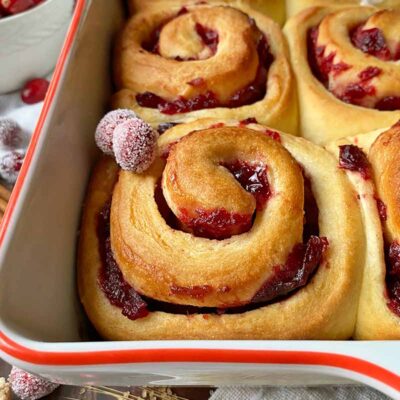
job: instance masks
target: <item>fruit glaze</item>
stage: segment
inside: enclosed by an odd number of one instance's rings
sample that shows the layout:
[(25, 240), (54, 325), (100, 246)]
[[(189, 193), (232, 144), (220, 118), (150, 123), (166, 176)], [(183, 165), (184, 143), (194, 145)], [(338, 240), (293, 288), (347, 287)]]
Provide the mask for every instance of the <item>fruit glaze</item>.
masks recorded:
[(292, 79), (286, 46), (279, 26), (269, 18), (250, 9), (248, 15), (242, 10), (229, 7), (202, 5), (196, 5), (173, 10), (148, 11), (137, 14), (129, 20), (116, 48), (115, 69), (115, 81), (120, 90), (114, 97), (113, 108), (130, 108), (149, 123), (175, 122), (203, 116), (245, 118), (251, 115), (264, 123), (294, 132), (297, 117)]

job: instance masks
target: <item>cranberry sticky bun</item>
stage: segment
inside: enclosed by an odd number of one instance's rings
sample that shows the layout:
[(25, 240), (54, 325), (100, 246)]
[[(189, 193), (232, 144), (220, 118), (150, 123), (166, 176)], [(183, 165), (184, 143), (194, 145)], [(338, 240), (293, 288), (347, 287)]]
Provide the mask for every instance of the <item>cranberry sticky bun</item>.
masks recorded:
[(346, 171), (357, 192), (357, 196), (362, 212), (367, 243), (366, 250), (365, 267), (355, 334), (356, 339), (370, 339), (375, 340), (400, 339), (400, 194), (399, 190), (400, 182), (400, 123), (396, 123), (392, 128), (344, 139), (329, 145), (329, 149), (333, 151), (339, 159), (338, 167)]
[(287, 46), (278, 24), (261, 13), (248, 9), (248, 13), (228, 6), (195, 5), (179, 8), (173, 7), (144, 11), (131, 17), (119, 38), (115, 54), (115, 81), (119, 90), (113, 97), (112, 104), (114, 108), (126, 108), (131, 109), (154, 127), (163, 129), (173, 123), (180, 123), (207, 117), (242, 120), (251, 117), (256, 118), (258, 122), (295, 134), (298, 120), (294, 80), (291, 71)]
[(204, 0), (206, 1), (198, 0), (127, 0), (131, 14), (145, 10), (158, 10), (162, 8), (169, 8), (177, 5), (181, 7), (192, 5), (206, 4), (213, 5), (227, 5), (238, 9), (251, 8), (268, 16), (280, 24), (283, 25), (285, 21), (285, 0)]
[(328, 0), (286, 0), (286, 4), (287, 16), (290, 17), (294, 15), (307, 8), (315, 6), (333, 6), (339, 7), (360, 6), (358, 5), (367, 6), (372, 6), (382, 8), (400, 8), (400, 0), (334, 0), (336, 1)]
[(297, 76), (302, 134), (316, 143), (324, 143), (349, 135), (354, 135), (389, 126), (396, 122), (400, 117), (400, 10), (381, 10), (369, 7), (333, 8), (316, 7), (305, 10), (289, 20), (285, 28), (289, 43), (294, 71)]
[(250, 120), (240, 122), (205, 119), (171, 128), (160, 137), (158, 155), (149, 169), (141, 174), (120, 170), (111, 158), (103, 158), (95, 168), (88, 191), (81, 229), (78, 272), (80, 297), (90, 319), (103, 338), (115, 340), (176, 339), (345, 339), (353, 335), (360, 286), (364, 251), (364, 240), (361, 216), (357, 199), (344, 171), (338, 168), (335, 157), (320, 147), (305, 140), (267, 128)]

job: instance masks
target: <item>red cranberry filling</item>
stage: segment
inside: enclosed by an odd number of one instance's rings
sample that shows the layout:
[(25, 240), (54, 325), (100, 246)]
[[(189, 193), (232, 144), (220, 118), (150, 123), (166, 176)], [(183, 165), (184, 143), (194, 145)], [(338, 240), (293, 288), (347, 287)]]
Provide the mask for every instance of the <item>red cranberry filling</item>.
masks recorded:
[(99, 215), (97, 232), (99, 240), (99, 247), (102, 263), (100, 270), (98, 279), (100, 287), (112, 305), (114, 305), (122, 309), (122, 314), (132, 320), (142, 318), (148, 315), (147, 305), (140, 296), (124, 279), (118, 265), (115, 260), (111, 249), (110, 230), (110, 203), (107, 203)]
[(265, 282), (261, 289), (255, 295), (252, 300), (253, 303), (266, 302), (271, 300), (279, 296), (283, 296), (297, 288), (304, 286), (308, 281), (319, 265), (322, 260), (323, 255), (329, 244), (328, 239), (324, 237), (311, 236), (306, 244), (301, 243), (297, 244), (289, 255), (286, 263), (275, 267), (273, 276)]
[(196, 22), (195, 27), (196, 33), (199, 35), (202, 40), (203, 43), (211, 49), (212, 53), (212, 54), (216, 54), (217, 48), (219, 41), (219, 37), (217, 32), (202, 25)]
[(365, 53), (376, 57), (382, 60), (387, 61), (395, 61), (400, 59), (400, 54), (396, 54), (392, 55), (381, 30), (377, 28), (365, 29), (363, 24), (357, 27), (350, 33), (350, 37), (353, 45)]
[(175, 101), (169, 102), (151, 92), (146, 92), (136, 95), (136, 100), (140, 106), (150, 108), (158, 108), (161, 113), (169, 115), (173, 115), (202, 109), (214, 108), (218, 106), (218, 100), (213, 92), (208, 91), (204, 94), (201, 94), (191, 99), (188, 99), (182, 96)]
[(347, 103), (358, 105), (361, 105), (362, 100), (367, 96), (372, 96), (376, 94), (376, 90), (374, 86), (370, 84), (370, 80), (375, 77), (380, 75), (382, 70), (376, 67), (368, 67), (362, 71), (358, 74), (359, 82), (350, 84), (346, 86), (342, 93), (334, 93), (338, 98)]
[(251, 124), (256, 124), (258, 123), (256, 118), (252, 117), (250, 117), (240, 121), (239, 124), (241, 126), (245, 126)]
[[(97, 232), (99, 240), (99, 247), (102, 263), (99, 275), (99, 284), (102, 290), (112, 304), (122, 309), (122, 314), (133, 320), (145, 317), (149, 312), (160, 311), (176, 314), (188, 315), (193, 314), (240, 314), (269, 304), (276, 299), (282, 300), (307, 283), (315, 272), (322, 259), (328, 245), (328, 239), (315, 236), (308, 236), (310, 232), (318, 234), (318, 211), (309, 180), (305, 179), (305, 227), (304, 232), (305, 244), (300, 243), (295, 246), (284, 265), (275, 267), (276, 275), (268, 280), (254, 297), (250, 304), (222, 309), (181, 305), (157, 301), (139, 294), (125, 281), (117, 263), (114, 259), (110, 243), (110, 203), (107, 203), (99, 215)], [(171, 293), (177, 295), (188, 295), (194, 298), (202, 298), (215, 289), (209, 285), (186, 287), (174, 285), (171, 288)], [(225, 286), (217, 290), (221, 292), (229, 292), (230, 288)], [(171, 213), (171, 210), (164, 210), (164, 213)], [(315, 209), (310, 216), (310, 210)], [(399, 268), (396, 263), (396, 272)]]
[(388, 293), (389, 301), (389, 307), (396, 315), (400, 316), (400, 244), (395, 240), (389, 247), (386, 253), (387, 255), (387, 268), (386, 281)]
[(333, 72), (336, 75), (351, 68), (351, 66), (343, 62), (335, 63), (334, 64), (334, 60), (336, 53), (332, 52), (328, 55), (324, 57), (325, 46), (318, 46), (317, 44), (319, 31), (318, 27), (312, 27), (308, 32), (307, 38), (308, 54), (308, 58), (309, 64), (314, 75), (327, 87), (329, 79), (329, 73)]
[(229, 212), (223, 208), (210, 211), (209, 210), (197, 209), (196, 212), (197, 216), (194, 218), (188, 215), (187, 211), (184, 209), (179, 209), (179, 219), (184, 226), (192, 232), (195, 236), (221, 240), (247, 231), (251, 228), (252, 222), (252, 215), (233, 213)]
[(270, 129), (266, 129), (264, 132), (265, 134), (274, 140), (280, 143), (281, 143), (281, 137), (279, 133), (279, 132)]
[(354, 145), (344, 145), (339, 147), (340, 151), (339, 156), (339, 166), (344, 169), (352, 171), (359, 172), (364, 179), (371, 179), (370, 165), (366, 155), (360, 148)]
[(252, 165), (239, 160), (234, 162), (220, 164), (231, 172), (244, 189), (255, 197), (257, 204), (257, 210), (261, 212), (268, 200), (272, 195), (267, 176), (267, 167), (262, 164), (258, 164)]
[[(338, 90), (331, 90), (329, 87), (329, 74), (337, 75), (351, 68), (351, 66), (343, 62), (334, 63), (335, 51), (325, 55), (325, 46), (318, 46), (318, 27), (313, 27), (308, 32), (307, 40), (308, 52), (308, 61), (311, 69), (315, 77), (340, 100), (353, 105), (363, 106), (365, 97), (376, 95), (376, 88), (371, 84), (371, 80), (381, 74), (382, 70), (379, 68), (370, 66), (358, 74), (359, 81), (349, 83), (344, 89)], [(383, 60), (396, 60), (400, 59), (400, 50), (394, 55), (392, 55), (380, 30), (375, 28), (367, 30), (363, 30), (361, 25), (349, 33), (354, 46), (366, 53), (377, 57)], [(373, 108), (383, 111), (390, 111), (400, 109), (400, 97), (394, 96), (389, 96), (377, 99)]]
[(203, 299), (205, 296), (213, 291), (213, 287), (209, 285), (194, 286), (186, 287), (174, 285), (173, 284), (170, 288), (171, 294), (179, 296), (179, 295), (188, 296), (189, 296), (196, 299)]
[(376, 103), (375, 108), (381, 111), (388, 111), (399, 110), (400, 108), (400, 97), (396, 96), (388, 96), (381, 99)]
[(383, 222), (387, 220), (387, 208), (385, 204), (381, 199), (377, 198), (375, 199), (376, 201), (378, 210), (380, 218), (381, 221)]
[[(273, 57), (270, 51), (266, 38), (262, 35), (258, 43), (257, 49), (259, 58), (259, 67), (255, 78), (253, 82), (234, 93), (230, 100), (224, 104), (217, 97), (215, 93), (209, 90), (190, 99), (188, 99), (182, 96), (173, 101), (166, 100), (152, 92), (145, 92), (136, 95), (136, 100), (141, 107), (154, 108), (158, 108), (161, 113), (169, 115), (173, 115), (203, 109), (207, 109), (219, 107), (224, 107), (233, 108), (242, 106), (252, 104), (264, 98), (266, 91), (266, 85), (268, 70), (273, 61)], [(196, 78), (196, 82), (202, 78)], [(208, 34), (210, 38), (213, 34)]]
[[(161, 185), (158, 184), (155, 191), (155, 198), (159, 210), (164, 219), (171, 228), (181, 230), (184, 225), (186, 230), (190, 230), (195, 236), (221, 240), (246, 232), (252, 227), (253, 215), (247, 215), (229, 212), (223, 208), (214, 210), (196, 209), (197, 216), (194, 218), (184, 209), (179, 210), (179, 219), (175, 216), (168, 206), (163, 195)], [(257, 210), (261, 211), (272, 194), (270, 188), (267, 176), (267, 166), (260, 164), (251, 165), (241, 161), (237, 161), (230, 163), (220, 164), (229, 170), (244, 189), (255, 197), (257, 206)]]

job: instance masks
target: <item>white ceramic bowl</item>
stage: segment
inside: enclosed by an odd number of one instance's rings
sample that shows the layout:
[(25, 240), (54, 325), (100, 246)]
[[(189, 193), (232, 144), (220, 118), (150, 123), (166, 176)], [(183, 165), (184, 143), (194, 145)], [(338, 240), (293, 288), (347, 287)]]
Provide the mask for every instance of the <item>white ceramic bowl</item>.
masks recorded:
[(4, 93), (19, 89), (27, 80), (38, 77), (43, 77), (53, 69), (60, 51), (72, 14), (73, 0), (47, 0), (39, 5), (22, 13), (0, 19), (0, 93)]

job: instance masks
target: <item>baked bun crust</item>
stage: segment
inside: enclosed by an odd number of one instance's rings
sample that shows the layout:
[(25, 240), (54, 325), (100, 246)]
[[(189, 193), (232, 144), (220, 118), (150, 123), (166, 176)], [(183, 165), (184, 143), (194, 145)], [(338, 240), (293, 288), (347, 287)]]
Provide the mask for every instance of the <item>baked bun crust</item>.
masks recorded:
[(399, 155), (400, 133), (400, 126), (396, 125), (389, 129), (381, 129), (367, 134), (346, 138), (330, 144), (327, 148), (339, 157), (339, 146), (353, 145), (363, 150), (368, 160), (369, 175), (367, 180), (359, 172), (347, 170), (348, 175), (357, 192), (362, 212), (367, 244), (366, 248), (364, 274), (355, 333), (355, 338), (363, 340), (400, 340), (400, 298), (395, 296), (396, 281), (400, 282), (400, 275), (391, 265), (390, 256), (393, 246), (400, 239), (400, 220), (399, 209), (400, 205), (399, 186), (400, 159)]
[[(209, 0), (205, 3), (212, 5), (224, 5), (240, 9), (246, 9), (251, 8), (258, 12), (260, 12), (273, 19), (282, 26), (285, 21), (285, 1), (281, 0)], [(169, 8), (172, 6), (178, 6), (182, 7), (190, 5), (195, 5), (200, 2), (197, 0), (128, 0), (129, 9), (132, 14), (146, 10), (159, 10), (162, 8)]]
[(339, 7), (359, 6), (364, 5), (364, 6), (368, 5), (381, 8), (400, 8), (400, 0), (383, 0), (377, 1), (371, 0), (370, 2), (366, 1), (356, 0), (335, 0), (334, 2), (330, 0), (286, 0), (286, 5), (287, 17), (289, 18), (295, 15), (301, 11), (307, 8), (315, 6), (322, 6), (329, 7), (333, 5)]
[[(392, 10), (380, 10), (370, 7), (333, 8), (313, 7), (302, 12), (289, 20), (284, 30), (288, 39), (294, 71), (297, 78), (301, 119), (301, 132), (303, 136), (317, 143), (324, 144), (337, 138), (366, 132), (391, 125), (400, 118), (400, 69), (396, 61), (400, 55), (396, 52), (400, 44), (398, 33), (400, 22), (400, 12)], [(373, 42), (372, 35), (380, 38), (382, 45), (380, 49), (370, 46)]]
[(251, 117), (264, 124), (296, 134), (298, 118), (294, 79), (291, 71), (287, 46), (278, 24), (262, 14), (249, 8), (245, 12), (231, 7), (221, 6), (200, 5), (186, 7), (183, 12), (176, 8), (145, 11), (135, 15), (129, 20), (116, 46), (114, 69), (115, 81), (119, 90), (112, 99), (113, 108), (129, 108), (155, 127), (160, 124), (185, 122), (206, 117), (243, 120)]
[[(140, 175), (124, 171), (119, 172), (112, 159), (102, 159), (95, 169), (87, 196), (81, 230), (78, 273), (80, 297), (90, 319), (101, 335), (110, 340), (181, 339), (345, 339), (352, 335), (356, 317), (364, 251), (362, 224), (356, 197), (344, 172), (338, 169), (335, 158), (321, 148), (303, 139), (271, 130), (256, 124), (243, 125), (236, 121), (205, 120), (179, 125), (167, 131), (159, 140), (160, 155), (150, 169)], [(302, 172), (309, 179), (319, 212), (318, 223), (319, 236), (327, 238), (319, 266), (316, 271), (302, 287), (282, 298), (276, 298), (266, 303), (254, 304), (255, 300), (271, 282), (279, 282), (280, 273), (298, 243), (302, 241), (303, 225), (304, 180)], [(140, 318), (130, 319), (122, 314), (121, 308), (111, 304), (99, 282), (102, 266), (101, 245), (98, 233), (98, 216), (111, 196), (111, 245), (113, 254), (125, 281), (145, 298), (175, 306), (198, 306), (197, 312), (188, 314), (152, 308), (150, 300), (148, 314)], [(223, 205), (230, 215), (255, 213), (255, 218), (249, 230), (219, 240), (200, 237), (188, 231), (191, 225), (186, 221), (186, 226), (172, 227), (163, 216), (157, 198), (157, 188), (159, 184), (170, 208), (184, 225), (184, 220), (176, 210), (182, 210), (182, 203), (191, 212), (199, 212), (199, 208), (220, 210), (224, 192), (226, 201)], [(246, 165), (265, 165), (271, 192), (262, 208), (258, 197), (255, 202), (228, 172), (238, 159)], [(231, 306), (248, 306), (250, 301), (250, 308), (229, 312)], [(214, 311), (222, 308), (228, 311), (219, 314)]]

